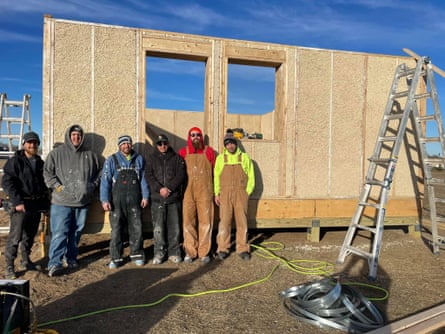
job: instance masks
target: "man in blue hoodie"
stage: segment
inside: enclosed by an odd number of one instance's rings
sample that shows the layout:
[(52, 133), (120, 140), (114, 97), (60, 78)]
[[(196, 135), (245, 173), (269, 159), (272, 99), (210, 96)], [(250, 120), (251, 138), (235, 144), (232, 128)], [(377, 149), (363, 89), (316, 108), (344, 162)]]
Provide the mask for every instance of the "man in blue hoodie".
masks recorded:
[(100, 199), (104, 211), (108, 211), (111, 228), (110, 253), (111, 261), (108, 265), (110, 269), (115, 269), (123, 264), (123, 238), (125, 234), (125, 228), (128, 228), (130, 248), (130, 259), (135, 265), (140, 266), (145, 265), (145, 258), (143, 246), (142, 215), (142, 210), (148, 205), (149, 193), (149, 189), (148, 184), (145, 178), (145, 161), (144, 157), (133, 150), (132, 143), (132, 138), (128, 135), (123, 135), (118, 138), (118, 143), (119, 151), (109, 157), (105, 162), (101, 178), (100, 189)]
[(69, 268), (75, 268), (79, 266), (77, 259), (79, 242), (85, 224), (89, 206), (95, 190), (99, 183), (100, 164), (97, 155), (84, 147), (84, 131), (80, 125), (72, 125), (66, 130), (64, 143), (58, 146), (49, 153), (44, 164), (44, 177), (46, 185), (52, 190), (50, 216), (51, 239), (49, 251), (48, 274), (51, 277), (61, 273), (65, 265)]

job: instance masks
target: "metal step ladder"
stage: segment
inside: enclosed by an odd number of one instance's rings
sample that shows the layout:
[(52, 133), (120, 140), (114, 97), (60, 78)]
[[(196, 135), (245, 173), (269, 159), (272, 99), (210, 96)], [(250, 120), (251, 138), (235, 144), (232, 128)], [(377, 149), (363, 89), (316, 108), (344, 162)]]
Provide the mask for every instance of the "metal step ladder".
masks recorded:
[[(416, 57), (417, 63), (416, 68), (410, 68), (405, 64), (399, 65), (396, 69), (385, 110), (372, 156), (369, 159), (369, 166), (363, 187), (360, 194), (359, 201), (349, 227), (336, 263), (343, 263), (347, 255), (354, 254), (367, 259), (369, 267), (368, 279), (375, 280), (377, 272), (387, 203), (401, 146), (404, 142), (409, 120), (413, 124), (412, 129), (418, 149), (419, 157), (422, 161), (424, 184), (428, 191), (434, 249), (438, 251), (438, 244), (444, 240), (438, 236), (436, 203), (445, 203), (445, 199), (435, 198), (435, 186), (445, 186), (445, 181), (432, 178), (431, 170), (437, 159), (433, 160), (429, 159), (426, 148), (427, 143), (436, 142), (441, 145), (442, 157), (440, 163), (444, 163), (443, 155), (444, 149), (443, 127), (437, 94), (430, 60), (426, 57)], [(352, 245), (354, 237), (359, 230), (368, 231), (372, 237), (372, 245), (370, 253)], [(438, 137), (432, 138), (426, 135), (426, 122), (435, 122), (438, 129)], [(432, 102), (434, 113), (419, 116), (418, 103), (424, 103), (428, 108), (428, 102)]]

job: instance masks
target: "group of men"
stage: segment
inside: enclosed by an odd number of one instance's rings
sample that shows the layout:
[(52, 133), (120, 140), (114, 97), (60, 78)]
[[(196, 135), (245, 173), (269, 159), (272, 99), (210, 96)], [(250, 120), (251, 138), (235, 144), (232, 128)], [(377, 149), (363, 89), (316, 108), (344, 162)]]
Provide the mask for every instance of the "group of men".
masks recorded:
[[(190, 263), (197, 259), (204, 263), (211, 262), (212, 235), (214, 216), (214, 202), (219, 208), (220, 218), (217, 237), (217, 255), (222, 261), (229, 256), (231, 245), (231, 224), (234, 217), (236, 225), (236, 251), (244, 261), (250, 259), (250, 248), (247, 233), (247, 213), (248, 199), (254, 189), (255, 181), (253, 164), (248, 155), (240, 150), (238, 141), (229, 129), (224, 136), (224, 151), (217, 155), (212, 147), (205, 144), (202, 130), (195, 126), (188, 131), (187, 144), (176, 153), (170, 145), (168, 137), (161, 133), (155, 140), (156, 147), (147, 160), (133, 149), (132, 139), (128, 134), (118, 137), (118, 151), (107, 158), (101, 169), (98, 155), (84, 145), (85, 134), (81, 126), (73, 125), (66, 130), (64, 143), (53, 148), (44, 161), (38, 154), (40, 139), (34, 131), (23, 135), (22, 146), (5, 164), (2, 185), (8, 199), (4, 201), (10, 215), (10, 228), (5, 251), (6, 268), (5, 279), (15, 279), (17, 274), (14, 263), (20, 249), (21, 262), (18, 268), (22, 271), (40, 269), (30, 258), (31, 249), (36, 235), (42, 213), (50, 216), (51, 239), (48, 255), (48, 273), (50, 277), (60, 274), (66, 268), (78, 268), (78, 245), (95, 191), (98, 187), (103, 210), (109, 213), (109, 220), (111, 228), (109, 269), (116, 269), (124, 264), (124, 245), (128, 238), (130, 250), (130, 261), (139, 267), (146, 263), (142, 225), (142, 211), (150, 204), (153, 228), (154, 251), (153, 264), (160, 264), (167, 260), (175, 263), (186, 262)], [(181, 241), (185, 257), (182, 257)]]

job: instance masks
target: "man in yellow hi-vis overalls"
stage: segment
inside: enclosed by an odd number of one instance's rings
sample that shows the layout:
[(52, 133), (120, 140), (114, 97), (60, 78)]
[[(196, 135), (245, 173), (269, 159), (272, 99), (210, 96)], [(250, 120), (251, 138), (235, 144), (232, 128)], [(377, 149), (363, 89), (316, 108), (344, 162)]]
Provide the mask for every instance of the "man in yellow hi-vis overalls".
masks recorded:
[(222, 153), (217, 156), (214, 171), (214, 186), (215, 202), (220, 208), (220, 219), (217, 237), (217, 249), (218, 257), (223, 261), (229, 254), (230, 248), (231, 226), (233, 217), (235, 218), (236, 228), (236, 253), (244, 260), (250, 260), (250, 247), (248, 243), (248, 231), (247, 216), (248, 200), (255, 187), (255, 180), (253, 164), (249, 156), (238, 147), (238, 143), (232, 132), (228, 130), (224, 138), (224, 149)]

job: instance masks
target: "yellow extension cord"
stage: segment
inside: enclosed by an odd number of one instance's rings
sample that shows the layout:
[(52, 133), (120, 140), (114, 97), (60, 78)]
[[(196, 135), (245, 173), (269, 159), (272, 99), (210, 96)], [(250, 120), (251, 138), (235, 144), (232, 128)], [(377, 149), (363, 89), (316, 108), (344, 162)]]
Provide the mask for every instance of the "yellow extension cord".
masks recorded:
[[(255, 254), (266, 259), (275, 260), (279, 260), (280, 264), (276, 265), (269, 274), (263, 278), (230, 288), (225, 289), (211, 290), (194, 293), (171, 293), (154, 302), (145, 304), (127, 305), (103, 309), (53, 321), (46, 322), (36, 326), (38, 328), (35, 334), (58, 334), (57, 331), (50, 329), (39, 329), (42, 327), (80, 319), (96, 315), (122, 310), (153, 307), (172, 297), (181, 297), (186, 298), (197, 297), (211, 294), (231, 292), (265, 282), (271, 278), (280, 265), (286, 266), (290, 270), (299, 274), (306, 275), (330, 276), (334, 271), (334, 265), (325, 261), (313, 260), (287, 260), (275, 254), (274, 251), (279, 251), (284, 249), (284, 245), (279, 242), (270, 241), (264, 242), (260, 245), (256, 245), (252, 244), (251, 247), (257, 249)], [(383, 293), (382, 297), (367, 298), (372, 301), (382, 301), (388, 298), (389, 294), (387, 290), (370, 284), (356, 282), (354, 283), (346, 283), (349, 285), (356, 285), (371, 288), (379, 291)]]

